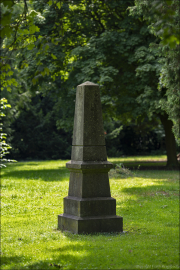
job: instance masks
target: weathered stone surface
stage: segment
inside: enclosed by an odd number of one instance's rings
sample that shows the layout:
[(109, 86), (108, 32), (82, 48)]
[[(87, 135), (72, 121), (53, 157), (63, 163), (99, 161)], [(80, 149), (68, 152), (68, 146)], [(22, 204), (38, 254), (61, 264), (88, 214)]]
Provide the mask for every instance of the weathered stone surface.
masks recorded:
[(88, 217), (83, 217), (83, 218), (71, 215), (65, 214), (61, 215), (58, 215), (58, 228), (62, 230), (70, 231), (76, 234), (88, 233), (105, 232), (122, 232), (123, 230), (123, 218), (119, 216), (115, 215), (110, 216)]
[(101, 109), (100, 94), (98, 85), (88, 82), (77, 86), (74, 123), (73, 140), (73, 144), (71, 156), (71, 161), (67, 162), (66, 165), (70, 172), (69, 191), (68, 196), (64, 198), (64, 214), (58, 216), (58, 227), (62, 230), (66, 230), (75, 233), (114, 232), (119, 232), (123, 231), (123, 218), (116, 215), (116, 200), (111, 197), (108, 173), (111, 168), (113, 168), (113, 164), (107, 161), (107, 158)]
[(72, 146), (72, 150), (71, 159), (75, 161), (105, 161), (107, 160), (106, 147), (104, 146)]
[(82, 173), (81, 171), (77, 172), (70, 172), (69, 191), (68, 196), (78, 197), (82, 198), (103, 197), (110, 197), (110, 189), (109, 182), (108, 173), (98, 172), (100, 173), (94, 172), (94, 174), (91, 170), (91, 172)]
[(73, 215), (81, 217), (99, 216), (116, 215), (116, 201), (114, 198), (108, 197), (106, 197), (86, 198), (86, 199), (69, 196), (64, 198), (64, 213), (66, 214)]
[(74, 120), (73, 141), (72, 146), (96, 146), (105, 145), (104, 131), (103, 124), (101, 104), (100, 98), (99, 85), (87, 82), (82, 84), (77, 87), (76, 98), (75, 113)]

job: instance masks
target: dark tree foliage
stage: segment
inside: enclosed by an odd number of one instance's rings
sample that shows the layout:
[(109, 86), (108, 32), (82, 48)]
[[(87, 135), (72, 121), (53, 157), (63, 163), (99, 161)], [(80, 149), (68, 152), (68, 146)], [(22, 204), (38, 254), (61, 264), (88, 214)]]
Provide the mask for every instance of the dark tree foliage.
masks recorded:
[(36, 159), (40, 160), (49, 159), (70, 159), (72, 136), (70, 132), (68, 133), (61, 129), (57, 130), (56, 121), (60, 116), (60, 110), (53, 110), (54, 105), (55, 103), (53, 99), (49, 96), (44, 97), (40, 94), (35, 96), (32, 100), (32, 104), (29, 104), (28, 110), (27, 108), (22, 109), (20, 113), (16, 119), (11, 126), (14, 131), (13, 136), (11, 143), (14, 147), (11, 153), (12, 156), (19, 160), (26, 159)]
[[(60, 1), (37, 0), (28, 2), (28, 9), (32, 11), (30, 26), (22, 23), (12, 50), (13, 59), (11, 63), (15, 78), (19, 85), (13, 85), (13, 97), (18, 100), (18, 104), (10, 97), (5, 86), (4, 94), (9, 99), (14, 111), (13, 120), (11, 124), (12, 133), (14, 137), (11, 141), (17, 153), (28, 146), (30, 150), (36, 148), (39, 154), (48, 141), (48, 152), (51, 159), (53, 154), (50, 150), (52, 146), (51, 142), (58, 142), (59, 147), (69, 144), (69, 137), (72, 133), (76, 85), (88, 80), (100, 84), (101, 95), (105, 124), (114, 121), (125, 128), (121, 130), (116, 126), (111, 125), (110, 134), (116, 134), (113, 138), (107, 134), (107, 144), (117, 138), (117, 144), (123, 144), (123, 132), (132, 133), (134, 139), (126, 141), (129, 155), (134, 148), (137, 153), (145, 151), (153, 151), (160, 148), (160, 140), (153, 129), (160, 125), (160, 120), (164, 128), (166, 137), (170, 138), (173, 151), (169, 151), (168, 146), (171, 144), (166, 143), (169, 166), (177, 165), (175, 141), (171, 130), (167, 129), (169, 125), (167, 114), (162, 104), (167, 101), (167, 87), (158, 92), (158, 84), (164, 61), (164, 56), (159, 46), (160, 38), (151, 33), (147, 24), (143, 19), (143, 15), (135, 12), (131, 17), (128, 8), (134, 6), (134, 1), (78, 0), (72, 1), (68, 0)], [(48, 155), (46, 149), (43, 155), (35, 155), (35, 150), (30, 154), (29, 150), (27, 155), (46, 159)], [(118, 151), (123, 152), (122, 145), (117, 145)], [(146, 122), (151, 120), (152, 125), (147, 126)], [(138, 133), (134, 127), (140, 128)], [(35, 137), (37, 130), (39, 139)], [(33, 141), (37, 143), (33, 148)], [(120, 133), (116, 135), (117, 128)], [(56, 134), (60, 135), (59, 141)], [(27, 129), (31, 136), (27, 135)], [(66, 155), (63, 149), (62, 154)], [(26, 34), (26, 38), (21, 37)], [(10, 42), (10, 37), (6, 42)], [(16, 128), (18, 132), (16, 137)], [(46, 129), (50, 130), (49, 134)]]

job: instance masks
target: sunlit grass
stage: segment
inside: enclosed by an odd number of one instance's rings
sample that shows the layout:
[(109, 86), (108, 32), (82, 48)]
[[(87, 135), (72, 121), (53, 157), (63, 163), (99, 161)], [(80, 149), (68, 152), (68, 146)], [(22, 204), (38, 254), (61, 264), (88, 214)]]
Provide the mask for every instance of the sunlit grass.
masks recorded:
[(133, 162), (140, 161), (140, 162), (147, 161), (145, 162), (154, 161), (167, 161), (167, 156), (165, 155), (155, 155), (153, 156), (133, 156), (113, 158), (109, 158), (110, 161), (113, 162)]
[(167, 162), (167, 156), (163, 155), (159, 156), (135, 156), (129, 157), (113, 158), (109, 158), (109, 162), (110, 161), (115, 164), (120, 163), (124, 165), (125, 167), (132, 168), (134, 167), (135, 168), (146, 166), (165, 166)]
[[(1, 205), (2, 211), (1, 216), (2, 270), (7, 269), (81, 269), (179, 269), (179, 258), (178, 254), (179, 246), (179, 183), (179, 172), (175, 171), (135, 171), (132, 176), (126, 179), (116, 178), (110, 178), (111, 196), (116, 198), (117, 206), (117, 214), (123, 216), (124, 226), (124, 234), (75, 235), (57, 230), (57, 215), (63, 213), (63, 197), (67, 196), (69, 180), (69, 173), (65, 166), (66, 161), (45, 161), (43, 162), (21, 162), (13, 164), (2, 170), (2, 201)], [(117, 164), (123, 161), (116, 158)]]

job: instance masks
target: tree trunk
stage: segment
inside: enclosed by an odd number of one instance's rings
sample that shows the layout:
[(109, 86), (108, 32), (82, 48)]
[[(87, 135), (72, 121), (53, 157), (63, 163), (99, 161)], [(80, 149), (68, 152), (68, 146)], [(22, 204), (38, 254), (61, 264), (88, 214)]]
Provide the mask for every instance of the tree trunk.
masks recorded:
[(159, 115), (160, 119), (165, 131), (165, 139), (167, 155), (167, 165), (165, 165), (169, 168), (178, 167), (178, 164), (176, 152), (176, 143), (174, 135), (172, 131), (173, 122), (170, 120), (168, 120), (168, 115), (166, 113), (163, 115)]

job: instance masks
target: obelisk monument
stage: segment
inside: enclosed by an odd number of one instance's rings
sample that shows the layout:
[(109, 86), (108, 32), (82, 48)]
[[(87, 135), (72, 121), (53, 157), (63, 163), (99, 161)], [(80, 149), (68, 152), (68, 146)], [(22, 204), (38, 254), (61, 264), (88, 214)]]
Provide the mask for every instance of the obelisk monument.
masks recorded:
[(74, 122), (73, 139), (72, 146), (71, 161), (67, 162), (66, 165), (70, 172), (69, 191), (68, 196), (64, 198), (64, 213), (58, 216), (58, 229), (70, 231), (77, 234), (84, 233), (107, 232), (123, 232), (123, 218), (116, 215), (116, 200), (111, 197), (108, 172), (113, 166), (107, 159), (102, 113), (99, 86), (89, 81), (77, 86)]

